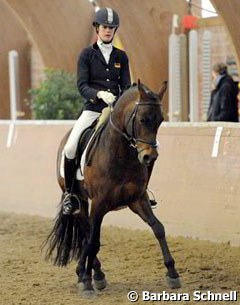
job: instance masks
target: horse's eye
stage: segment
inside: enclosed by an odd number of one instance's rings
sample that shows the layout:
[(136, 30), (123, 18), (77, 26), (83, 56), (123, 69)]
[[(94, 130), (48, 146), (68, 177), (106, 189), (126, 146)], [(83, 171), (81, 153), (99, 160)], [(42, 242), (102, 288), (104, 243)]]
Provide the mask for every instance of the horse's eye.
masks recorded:
[(140, 122), (143, 124), (148, 124), (150, 121), (151, 120), (147, 117), (142, 117), (141, 119), (140, 117)]

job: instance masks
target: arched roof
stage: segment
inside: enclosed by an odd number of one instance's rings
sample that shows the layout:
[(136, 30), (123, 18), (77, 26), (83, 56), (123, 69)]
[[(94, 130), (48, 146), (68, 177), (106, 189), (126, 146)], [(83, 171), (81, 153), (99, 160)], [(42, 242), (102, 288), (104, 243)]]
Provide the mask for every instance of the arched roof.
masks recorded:
[(104, 6), (113, 8), (119, 13), (121, 21), (119, 32), (119, 36), (129, 57), (133, 74), (135, 80), (139, 78), (153, 90), (158, 90), (162, 81), (168, 79), (168, 37), (171, 32), (172, 22), (172, 15), (177, 13), (180, 17), (187, 13), (187, 5), (185, 1), (173, 0), (169, 1), (163, 0), (151, 0), (145, 1), (133, 0), (129, 1), (125, 0), (118, 1), (112, 0), (98, 0), (98, 4), (102, 7)]
[[(26, 84), (30, 82), (30, 75), (27, 76), (29, 65), (26, 57), (28, 44), (27, 37), (31, 39), (37, 47), (45, 66), (55, 68), (60, 68), (75, 72), (78, 55), (82, 48), (92, 42), (93, 32), (91, 25), (94, 14), (94, 9), (91, 3), (86, 0), (4, 0), (0, 0), (0, 17), (2, 25), (12, 24), (0, 27), (0, 32), (2, 37), (0, 59), (1, 66), (0, 79), (2, 86), (8, 86), (6, 75), (8, 69), (3, 57), (7, 50), (17, 44), (19, 50), (26, 50), (21, 58), (23, 67), (22, 76)], [(100, 6), (106, 6), (114, 8), (119, 14), (121, 19), (121, 25), (118, 33), (124, 47), (128, 54), (135, 82), (138, 78), (152, 89), (157, 91), (162, 81), (168, 78), (168, 37), (171, 32), (172, 14), (178, 14), (180, 18), (187, 13), (187, 5), (186, 1), (173, 0), (169, 1), (163, 0), (97, 0)], [(216, 9), (227, 27), (237, 54), (238, 64), (240, 60), (240, 33), (238, 24), (240, 23), (239, 15), (240, 11), (239, 0), (211, 0)], [(0, 95), (2, 101), (2, 91)]]
[(4, 0), (14, 12), (16, 14), (33, 41), (36, 44), (45, 65), (54, 68), (63, 68), (70, 71), (75, 71), (77, 58), (80, 50), (90, 42), (93, 30), (90, 26), (94, 13), (94, 9), (90, 2), (81, 0), (43, 0), (39, 1), (33, 0)]
[(221, 16), (226, 27), (229, 33), (232, 40), (233, 46), (235, 50), (238, 62), (238, 66), (240, 69), (240, 17), (239, 19), (240, 13), (240, 4), (239, 0), (211, 0), (211, 1), (214, 6), (216, 10)]
[[(26, 31), (22, 27), (18, 20), (12, 12), (5, 4), (4, 2), (0, 1), (0, 18), (1, 22), (0, 31), (1, 42), (0, 47), (0, 107), (0, 119), (8, 119), (10, 115), (9, 79), (8, 58), (8, 52), (11, 50), (17, 50), (19, 54), (19, 69), (21, 81), (20, 84), (20, 96), (21, 100), (25, 100), (27, 91), (30, 87), (30, 75), (29, 50), (29, 43)], [(23, 105), (22, 110), (27, 111), (26, 105)]]

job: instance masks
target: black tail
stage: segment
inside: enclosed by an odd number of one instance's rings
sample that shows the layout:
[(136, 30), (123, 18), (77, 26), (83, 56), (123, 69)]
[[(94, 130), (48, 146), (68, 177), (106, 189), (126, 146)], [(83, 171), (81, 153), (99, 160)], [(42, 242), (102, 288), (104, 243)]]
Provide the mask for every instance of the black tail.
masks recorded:
[(79, 215), (63, 215), (61, 207), (58, 214), (56, 217), (54, 226), (52, 230), (47, 238), (43, 243), (43, 247), (47, 246), (46, 257), (45, 255), (46, 260), (52, 259), (54, 264), (60, 266), (65, 266), (69, 263), (74, 259), (79, 259), (80, 257), (83, 240), (87, 238), (87, 236), (89, 229), (88, 217), (82, 213)]

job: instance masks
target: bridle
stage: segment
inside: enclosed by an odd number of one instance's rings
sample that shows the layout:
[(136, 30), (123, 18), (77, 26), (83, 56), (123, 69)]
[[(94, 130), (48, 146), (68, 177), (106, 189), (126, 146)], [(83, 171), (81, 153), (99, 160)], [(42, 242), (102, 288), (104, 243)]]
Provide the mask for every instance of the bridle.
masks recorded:
[[(152, 141), (150, 142), (144, 139), (138, 138), (136, 135), (136, 130), (135, 125), (136, 121), (135, 120), (139, 106), (159, 106), (162, 104), (160, 102), (156, 103), (150, 102), (137, 102), (136, 101), (135, 106), (129, 118), (125, 128), (128, 130), (128, 126), (131, 122), (131, 131), (132, 129), (131, 135), (130, 135), (123, 131), (115, 125), (112, 119), (112, 112), (111, 110), (110, 119), (110, 123), (114, 130), (115, 130), (119, 133), (128, 141), (130, 146), (136, 149), (138, 148), (137, 142), (138, 143), (139, 142), (147, 144), (153, 148), (157, 148), (158, 146), (158, 142), (156, 141)], [(140, 153), (140, 151), (137, 152)]]

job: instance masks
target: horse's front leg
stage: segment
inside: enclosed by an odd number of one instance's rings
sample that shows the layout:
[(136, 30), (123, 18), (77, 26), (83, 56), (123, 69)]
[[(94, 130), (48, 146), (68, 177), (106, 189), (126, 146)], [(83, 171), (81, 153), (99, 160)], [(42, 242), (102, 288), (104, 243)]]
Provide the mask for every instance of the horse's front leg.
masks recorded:
[(156, 217), (153, 213), (151, 208), (147, 194), (145, 194), (143, 198), (129, 205), (130, 209), (135, 213), (139, 215), (152, 229), (155, 235), (159, 242), (162, 252), (164, 260), (164, 263), (167, 269), (167, 274), (166, 274), (169, 287), (172, 288), (177, 288), (181, 287), (179, 276), (175, 268), (175, 262), (170, 252), (166, 239), (165, 234), (165, 230), (163, 225)]

